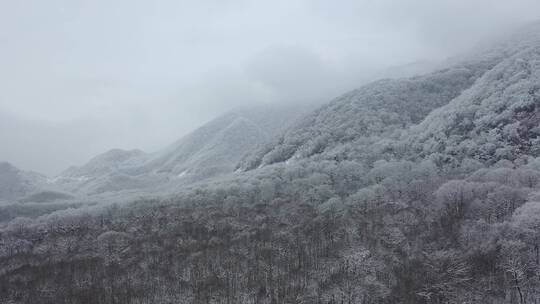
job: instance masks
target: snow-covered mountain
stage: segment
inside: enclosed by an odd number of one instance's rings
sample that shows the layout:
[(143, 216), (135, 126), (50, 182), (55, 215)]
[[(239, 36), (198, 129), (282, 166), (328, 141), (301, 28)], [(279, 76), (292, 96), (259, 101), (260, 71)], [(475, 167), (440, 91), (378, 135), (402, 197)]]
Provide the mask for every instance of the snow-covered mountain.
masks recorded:
[(62, 177), (65, 178), (84, 179), (93, 176), (97, 176), (107, 174), (116, 171), (129, 171), (130, 169), (139, 165), (147, 159), (147, 154), (139, 150), (135, 150), (127, 151), (119, 149), (114, 149), (97, 156), (81, 167), (71, 167), (62, 173)]
[(95, 157), (81, 167), (71, 167), (58, 176), (50, 180), (51, 183), (56, 185), (65, 190), (74, 193), (93, 193), (122, 190), (123, 189), (142, 188), (150, 181), (138, 179), (133, 172), (148, 158), (147, 154), (139, 150), (135, 150), (127, 151), (118, 149), (114, 149)]
[(501, 159), (514, 160), (523, 155), (536, 157), (540, 155), (540, 39), (519, 44), (515, 52), (510, 54), (485, 73), (467, 90), (449, 103), (431, 113), (419, 125), (412, 128), (408, 137), (420, 157), (437, 152), (447, 154), (457, 158), (470, 157), (485, 162), (494, 163)]
[(540, 47), (540, 24), (535, 24), (515, 36), (463, 57), (449, 61), (445, 68), (425, 75), (408, 78), (379, 80), (339, 97), (307, 116), (273, 143), (248, 156), (240, 165), (242, 170), (252, 169), (270, 164), (296, 160), (314, 156), (330, 159), (363, 159), (371, 162), (381, 157), (391, 159), (407, 157), (424, 156), (437, 152), (447, 152), (453, 155), (463, 152), (462, 156), (494, 161), (518, 152), (538, 154), (540, 83), (539, 73)]
[(261, 106), (233, 111), (213, 120), (161, 151), (150, 154), (139, 151), (112, 150), (93, 159), (83, 166), (70, 168), (55, 179), (55, 184), (70, 192), (97, 193), (130, 189), (153, 189), (170, 185), (185, 184), (233, 172), (235, 169), (248, 170), (271, 164), (313, 157), (329, 159), (360, 159), (371, 162), (381, 158), (387, 159), (425, 157), (434, 153), (445, 153), (452, 157), (456, 156), (495, 161), (500, 158), (512, 158), (511, 154), (525, 151), (536, 155), (538, 149), (538, 72), (539, 32), (537, 23), (511, 38), (478, 50), (463, 57), (450, 60), (439, 70), (419, 76), (379, 80), (347, 93), (306, 115), (307, 107)]
[(229, 113), (214, 120), (178, 141), (157, 155), (144, 166), (145, 170), (160, 173), (167, 173), (177, 177), (196, 180), (233, 171), (236, 165), (244, 155), (263, 145), (281, 132), (301, 115), (305, 111), (305, 107), (275, 107), (265, 106), (239, 110)]
[(280, 133), (307, 110), (309, 106), (276, 106), (265, 105), (256, 107), (244, 108), (232, 111), (209, 122), (161, 151), (150, 154), (137, 150), (127, 151), (115, 149), (95, 157), (83, 166), (70, 168), (52, 180), (54, 184), (70, 192), (90, 194), (133, 189), (148, 189), (152, 190), (169, 185), (184, 184), (232, 172), (244, 154), (253, 151)]
[(6, 162), (0, 162), (0, 201), (5, 201), (16, 200), (36, 191), (45, 184), (46, 178), (38, 173), (25, 171), (20, 170), (11, 164)]

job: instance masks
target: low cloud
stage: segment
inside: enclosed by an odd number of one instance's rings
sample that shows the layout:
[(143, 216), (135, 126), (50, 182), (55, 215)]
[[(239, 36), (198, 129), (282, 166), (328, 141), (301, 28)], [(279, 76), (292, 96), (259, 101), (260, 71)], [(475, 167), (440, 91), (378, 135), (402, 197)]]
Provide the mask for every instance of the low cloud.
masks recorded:
[(500, 1), (482, 0), (404, 0), (316, 1), (300, 0), (251, 1), (247, 0), (158, 1), (53, 0), (49, 1), (26, 0), (0, 2), (0, 77), (0, 107), (2, 118), (0, 134), (0, 160), (10, 161), (24, 168), (55, 174), (70, 165), (81, 164), (96, 153), (117, 147), (155, 151), (218, 115), (238, 106), (263, 103), (323, 102), (376, 77), (398, 70), (400, 66), (440, 60), (464, 51), (481, 41), (540, 18), (540, 2), (533, 0)]

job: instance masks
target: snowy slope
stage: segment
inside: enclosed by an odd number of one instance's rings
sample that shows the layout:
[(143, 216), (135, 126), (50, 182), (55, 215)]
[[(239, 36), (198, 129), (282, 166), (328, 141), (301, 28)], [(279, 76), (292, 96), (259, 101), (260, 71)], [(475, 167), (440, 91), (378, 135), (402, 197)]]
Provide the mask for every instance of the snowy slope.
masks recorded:
[(5, 162), (0, 162), (0, 201), (16, 200), (36, 191), (44, 185), (46, 178), (38, 173), (22, 171), (9, 163)]
[(540, 156), (540, 42), (520, 46), (520, 51), (506, 58), (478, 79), (473, 86), (447, 105), (433, 112), (420, 124), (411, 130), (409, 137), (415, 149), (420, 156), (437, 152), (459, 157), (470, 157), (483, 161), (495, 162), (501, 159), (513, 160), (523, 154), (534, 156)]
[(145, 165), (146, 170), (161, 173), (168, 173), (177, 177), (197, 179), (204, 178), (233, 171), (236, 165), (245, 154), (252, 151), (270, 140), (282, 131), (300, 116), (306, 108), (302, 107), (279, 107), (263, 106), (239, 110), (227, 114), (214, 120), (178, 141)]
[(83, 179), (110, 173), (116, 171), (128, 171), (132, 168), (137, 166), (147, 158), (147, 155), (143, 152), (139, 150), (135, 150), (127, 151), (118, 149), (114, 149), (97, 156), (81, 167), (71, 167), (61, 174), (63, 178)]
[(148, 154), (138, 150), (127, 151), (116, 149), (97, 156), (81, 167), (71, 167), (53, 180), (54, 184), (69, 192), (91, 194), (132, 189), (147, 189), (151, 190), (160, 189), (167, 185), (174, 185), (197, 181), (219, 175), (233, 172), (237, 164), (246, 153), (253, 151), (276, 136), (307, 110), (308, 106), (256, 106), (258, 107), (245, 108), (230, 112), (213, 120), (185, 136), (170, 146), (156, 153)]
[[(484, 140), (488, 135), (502, 138), (495, 146), (489, 147), (480, 143), (467, 153), (486, 159), (496, 154), (511, 154), (513, 150), (531, 151), (537, 147), (538, 117), (539, 70), (538, 61), (540, 25), (536, 24), (524, 30), (520, 34), (463, 57), (453, 59), (444, 69), (424, 75), (410, 78), (379, 80), (337, 98), (309, 115), (299, 123), (285, 132), (283, 136), (273, 143), (248, 156), (239, 167), (244, 170), (254, 169), (265, 165), (316, 156), (326, 158), (339, 159), (348, 158), (370, 160), (381, 157), (390, 158), (413, 157), (415, 153), (429, 154), (453, 149), (460, 143), (467, 146), (467, 139)], [(479, 150), (491, 149), (487, 156), (479, 156)], [(514, 145), (512, 149), (505, 146)]]

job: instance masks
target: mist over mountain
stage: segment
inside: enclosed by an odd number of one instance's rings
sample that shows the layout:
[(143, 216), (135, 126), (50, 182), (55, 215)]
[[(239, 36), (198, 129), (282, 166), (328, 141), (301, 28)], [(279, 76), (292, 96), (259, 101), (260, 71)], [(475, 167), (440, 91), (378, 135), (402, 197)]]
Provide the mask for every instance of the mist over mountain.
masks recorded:
[(523, 304), (540, 302), (540, 23), (536, 22), (504, 37), (440, 64), (438, 69), (413, 76), (382, 79), (365, 84), (322, 105), (294, 106), (258, 106), (234, 110), (209, 122), (156, 153), (115, 149), (97, 156), (82, 166), (69, 168), (54, 179), (19, 170), (6, 163), (0, 164), (0, 239), (0, 303), (354, 303), (371, 304), (496, 303)]
[(0, 162), (0, 201), (4, 201), (10, 200), (24, 196), (36, 191), (39, 187), (43, 185), (45, 181), (45, 177), (37, 173), (22, 171), (7, 162)]
[[(327, 158), (397, 158), (412, 157), (410, 144), (414, 142), (415, 152), (424, 157), (437, 151), (459, 157), (467, 156), (481, 160), (495, 162), (500, 158), (494, 153), (507, 153), (504, 158), (516, 159), (515, 153), (523, 152), (528, 155), (537, 156), (535, 149), (539, 122), (536, 111), (538, 78), (538, 35), (539, 25), (535, 24), (524, 30), (515, 38), (490, 46), (489, 50), (462, 58), (444, 69), (424, 75), (411, 78), (380, 80), (341, 96), (309, 115), (274, 143), (248, 157), (241, 168), (250, 169), (264, 165), (318, 155)], [(509, 138), (509, 132), (514, 132), (513, 139)], [(500, 138), (491, 140), (492, 135)], [(469, 151), (450, 151), (464, 149)]]
[(83, 194), (93, 194), (133, 189), (137, 189), (152, 192), (195, 182), (233, 172), (241, 158), (247, 153), (256, 149), (278, 135), (303, 114), (313, 107), (312, 105), (262, 105), (264, 106), (239, 108), (213, 120), (160, 151), (153, 153), (146, 153), (139, 150), (126, 151), (118, 149), (111, 150), (95, 157), (81, 167), (71, 167), (58, 176), (49, 180), (52, 185), (69, 192)]

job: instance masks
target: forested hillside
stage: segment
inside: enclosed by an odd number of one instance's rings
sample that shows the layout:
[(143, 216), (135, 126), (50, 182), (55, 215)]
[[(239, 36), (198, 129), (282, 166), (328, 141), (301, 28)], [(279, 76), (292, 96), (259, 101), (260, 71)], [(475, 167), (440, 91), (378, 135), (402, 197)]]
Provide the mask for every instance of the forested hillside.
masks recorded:
[[(422, 158), (433, 153), (468, 145), (472, 139), (490, 141), (489, 136), (505, 136), (501, 140), (494, 138), (492, 144), (500, 148), (509, 141), (509, 131), (522, 134), (514, 138), (514, 149), (528, 149), (524, 145), (534, 147), (534, 139), (538, 133), (538, 114), (536, 110), (538, 102), (538, 46), (540, 42), (536, 29), (540, 26), (534, 25), (504, 42), (492, 45), (488, 50), (476, 51), (464, 57), (453, 59), (447, 68), (424, 75), (411, 78), (381, 80), (364, 86), (339, 97), (309, 115), (279, 138), (262, 149), (246, 157), (239, 168), (246, 170), (278, 162), (290, 161), (313, 156), (370, 161), (385, 158), (402, 158), (411, 153), (421, 153)], [(496, 161), (493, 150), (484, 160)], [(475, 152), (470, 151), (460, 154), (472, 156)], [(410, 149), (411, 140), (416, 143), (415, 149)], [(521, 140), (531, 141), (526, 144), (516, 142)], [(480, 150), (494, 147), (475, 147)], [(448, 152), (459, 157), (458, 152)]]
[[(540, 156), (538, 146), (540, 118), (540, 32), (535, 24), (510, 39), (462, 59), (437, 72), (406, 79), (376, 81), (336, 99), (307, 115), (276, 139), (266, 137), (267, 145), (246, 157), (238, 156), (237, 172), (191, 184), (178, 184), (172, 196), (67, 209), (31, 219), (18, 216), (0, 229), (0, 303), (357, 303), (368, 304), (517, 303), (540, 303)], [(190, 172), (192, 164), (205, 164), (214, 150), (227, 155), (236, 151), (227, 140), (211, 139), (201, 148), (194, 144), (168, 150), (183, 152), (155, 159), (153, 168), (179, 175)], [(227, 128), (200, 133), (201, 138), (220, 133), (244, 142), (261, 136), (249, 121), (234, 118)], [(236, 128), (252, 132), (236, 136)], [(233, 170), (233, 164), (227, 162), (227, 170)]]

